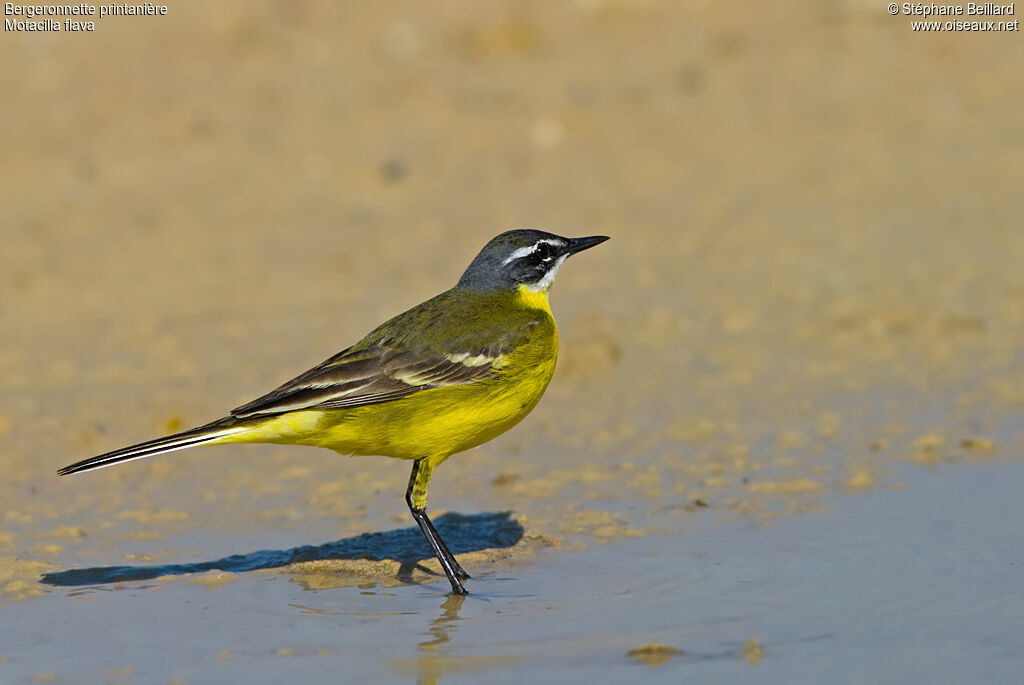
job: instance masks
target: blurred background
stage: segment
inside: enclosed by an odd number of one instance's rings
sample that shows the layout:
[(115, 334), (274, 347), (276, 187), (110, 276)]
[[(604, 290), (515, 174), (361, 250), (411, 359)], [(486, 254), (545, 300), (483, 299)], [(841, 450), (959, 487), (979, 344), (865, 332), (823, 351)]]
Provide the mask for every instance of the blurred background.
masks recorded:
[[(65, 592), (38, 583), (39, 574), (79, 567), (205, 560), (269, 546), (290, 547), (409, 525), (402, 498), (408, 464), (271, 446), (200, 449), (63, 480), (56, 468), (108, 450), (212, 420), (356, 341), (377, 323), (449, 287), (488, 238), (513, 226), (613, 238), (564, 267), (551, 294), (563, 341), (559, 369), (544, 401), (515, 431), (441, 466), (430, 491), (433, 512), (511, 511), (544, 554), (616, 546), (640, 537), (685, 534), (696, 521), (766, 528), (783, 515), (823, 511), (838, 498), (912, 489), (914, 468), (1018, 462), (1022, 442), (1024, 287), (1020, 192), (1023, 180), (1019, 32), (923, 34), (873, 1), (714, 4), (705, 0), (567, 0), (556, 2), (319, 3), (305, 2), (174, 3), (165, 16), (103, 18), (89, 33), (4, 33), (0, 47), (0, 205), (0, 467), (0, 611), (60, 611)], [(25, 674), (49, 672), (43, 657), (18, 661)], [(518, 564), (515, 547), (499, 563)]]

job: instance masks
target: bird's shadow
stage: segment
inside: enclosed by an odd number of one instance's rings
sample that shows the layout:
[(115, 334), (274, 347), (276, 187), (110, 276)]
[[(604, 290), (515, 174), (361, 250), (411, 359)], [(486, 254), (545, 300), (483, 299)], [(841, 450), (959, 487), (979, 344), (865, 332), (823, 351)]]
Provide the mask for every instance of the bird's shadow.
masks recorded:
[[(334, 559), (379, 561), (390, 560), (400, 562), (397, 578), (411, 582), (412, 570), (420, 566), (419, 562), (435, 557), (417, 527), (364, 534), (319, 545), (309, 545), (283, 550), (265, 550), (233, 555), (205, 562), (143, 566), (114, 566), (74, 569), (44, 574), (40, 582), (50, 585), (68, 587), (153, 579), (161, 576), (193, 574), (214, 570), (236, 573), (281, 567), (300, 562)], [(466, 515), (447, 513), (433, 521), (454, 554), (514, 546), (523, 538), (524, 528), (507, 511)]]

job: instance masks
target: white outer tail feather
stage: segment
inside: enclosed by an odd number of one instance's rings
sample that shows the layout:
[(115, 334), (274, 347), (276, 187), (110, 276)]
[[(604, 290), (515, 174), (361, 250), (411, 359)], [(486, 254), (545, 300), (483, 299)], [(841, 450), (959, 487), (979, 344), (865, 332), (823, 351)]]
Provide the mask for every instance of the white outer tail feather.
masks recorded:
[[(155, 439), (127, 447), (84, 460), (60, 469), (58, 473), (65, 475), (108, 467), (113, 465), (205, 444), (226, 436), (244, 432), (249, 428), (245, 426), (232, 426), (219, 429), (212, 428), (213, 424), (177, 434)], [(202, 432), (207, 428), (210, 432)]]

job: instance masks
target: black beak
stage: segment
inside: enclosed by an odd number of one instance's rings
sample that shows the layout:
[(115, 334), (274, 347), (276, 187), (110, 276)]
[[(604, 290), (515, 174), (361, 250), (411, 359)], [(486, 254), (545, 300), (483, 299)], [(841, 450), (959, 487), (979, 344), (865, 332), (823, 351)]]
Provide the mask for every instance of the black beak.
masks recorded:
[(592, 237), (575, 238), (569, 239), (568, 255), (571, 255), (593, 247), (608, 240), (609, 236), (590, 236)]

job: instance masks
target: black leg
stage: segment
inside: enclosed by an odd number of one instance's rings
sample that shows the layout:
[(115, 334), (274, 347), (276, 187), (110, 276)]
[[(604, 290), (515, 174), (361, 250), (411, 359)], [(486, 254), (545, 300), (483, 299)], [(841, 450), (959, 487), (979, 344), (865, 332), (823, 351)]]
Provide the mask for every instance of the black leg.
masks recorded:
[(435, 554), (451, 584), (453, 592), (464, 596), (467, 592), (460, 581), (470, 576), (463, 570), (440, 537), (426, 513), (427, 489), (432, 472), (432, 468), (424, 458), (414, 462), (406, 495), (406, 501), (412, 514)]
[(449, 550), (446, 544), (437, 532), (429, 518), (424, 511), (423, 520), (431, 530), (434, 537), (440, 545), (441, 550), (447, 557), (454, 570), (455, 575), (461, 580), (472, 578), (461, 566), (453, 554)]

